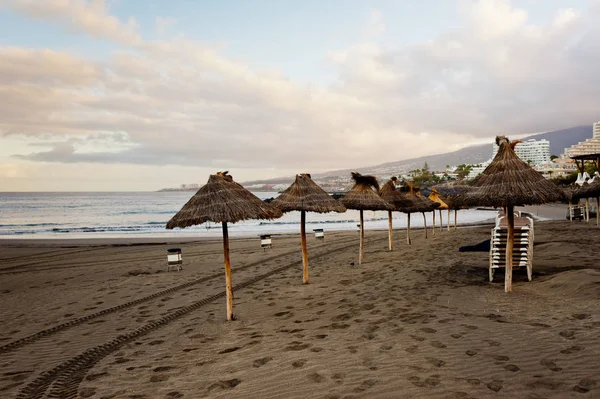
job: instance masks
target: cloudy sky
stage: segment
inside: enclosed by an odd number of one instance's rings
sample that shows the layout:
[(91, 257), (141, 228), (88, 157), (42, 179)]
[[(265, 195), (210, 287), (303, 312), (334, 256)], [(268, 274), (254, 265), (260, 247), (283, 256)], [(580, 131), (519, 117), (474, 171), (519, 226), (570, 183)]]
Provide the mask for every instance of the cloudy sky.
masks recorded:
[(600, 119), (600, 0), (289, 0), (205, 1), (173, 0), (0, 0), (0, 191), (150, 190), (206, 181), (208, 174), (227, 168), (238, 181), (369, 165), (455, 150), (468, 143), (483, 142), (499, 133), (517, 135), (587, 124)]

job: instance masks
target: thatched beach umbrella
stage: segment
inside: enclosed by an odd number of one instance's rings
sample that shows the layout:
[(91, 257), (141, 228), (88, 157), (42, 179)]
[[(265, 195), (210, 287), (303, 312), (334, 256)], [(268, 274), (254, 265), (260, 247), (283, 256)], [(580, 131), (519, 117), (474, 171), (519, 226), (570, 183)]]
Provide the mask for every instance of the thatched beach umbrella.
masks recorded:
[(400, 211), (407, 214), (407, 243), (411, 245), (410, 229), (411, 213), (419, 212), (423, 213), (424, 219), (424, 224), (425, 236), (427, 239), (427, 227), (425, 213), (434, 210), (439, 204), (432, 201), (418, 194), (417, 193), (412, 182), (405, 182), (404, 186), (399, 190), (409, 205), (399, 208)]
[[(440, 222), (440, 231), (444, 230), (443, 229), (442, 210), (444, 209), (449, 210), (449, 206), (440, 198), (439, 193), (435, 188), (432, 188), (428, 198), (434, 202), (436, 202), (440, 204), (438, 208), (439, 212)], [(435, 210), (433, 210), (433, 218), (434, 230), (435, 228)]]
[(356, 172), (352, 172), (351, 174), (355, 184), (340, 200), (347, 209), (352, 209), (359, 210), (360, 214), (360, 237), (359, 264), (362, 264), (364, 253), (364, 230), (363, 211), (366, 210), (394, 210), (394, 207), (379, 196), (379, 185), (377, 180), (374, 176), (366, 175), (362, 175)]
[(346, 208), (338, 201), (333, 198), (328, 194), (312, 180), (310, 174), (300, 174), (296, 176), (295, 182), (278, 196), (271, 204), (283, 212), (296, 211), (301, 211), (301, 237), (303, 268), (303, 283), (307, 285), (309, 280), (308, 273), (308, 260), (305, 227), (306, 212), (316, 212), (321, 213), (336, 212), (341, 213), (346, 211)]
[(512, 289), (512, 257), (514, 237), (514, 206), (541, 204), (556, 201), (566, 198), (565, 193), (557, 186), (548, 180), (516, 155), (514, 148), (519, 140), (511, 142), (504, 136), (498, 136), (495, 141), (499, 147), (498, 152), (490, 164), (470, 185), (474, 188), (463, 196), (463, 204), (470, 206), (480, 206), (503, 207), (507, 216), (508, 232), (508, 238), (506, 252), (505, 291), (509, 293)]
[(596, 218), (597, 226), (599, 222), (600, 208), (600, 179), (596, 177), (592, 183), (585, 183), (580, 187), (569, 193), (572, 197), (574, 199), (579, 202), (581, 198), (585, 199), (586, 213), (586, 221), (589, 222), (589, 198), (596, 198), (597, 205)]
[(233, 179), (227, 172), (219, 172), (215, 175), (211, 175), (205, 185), (183, 206), (181, 210), (168, 221), (166, 228), (171, 229), (176, 227), (183, 228), (204, 223), (208, 221), (222, 223), (226, 285), (227, 309), (227, 321), (234, 320), (233, 311), (233, 299), (229, 250), (229, 241), (227, 224), (250, 219), (274, 219), (282, 216), (282, 211), (264, 202), (237, 183)]
[(471, 187), (461, 183), (457, 181), (458, 182), (446, 183), (434, 186), (434, 188), (438, 191), (438, 195), (448, 206), (448, 210), (447, 215), (448, 219), (447, 224), (447, 230), (450, 231), (450, 211), (453, 210), (454, 212), (454, 230), (458, 229), (457, 228), (457, 210), (461, 208), (460, 204), (463, 195), (467, 192), (471, 190)]
[(435, 211), (439, 206), (440, 204), (431, 200), (427, 197), (421, 194), (419, 189), (415, 187), (414, 192), (421, 204), (421, 212), (423, 216), (424, 221), (424, 225), (425, 237), (426, 239), (428, 237), (427, 232), (427, 226), (426, 213), (432, 211), (434, 216), (433, 219), (432, 233), (435, 235)]
[[(396, 185), (397, 178), (394, 176), (385, 183), (381, 188), (379, 192), (380, 196), (394, 207), (394, 210), (399, 210), (411, 206), (411, 202), (407, 199), (405, 197), (401, 192), (397, 190)], [(388, 224), (389, 246), (389, 250), (392, 251), (393, 249), (392, 230), (393, 228), (392, 217), (392, 210), (388, 210)]]

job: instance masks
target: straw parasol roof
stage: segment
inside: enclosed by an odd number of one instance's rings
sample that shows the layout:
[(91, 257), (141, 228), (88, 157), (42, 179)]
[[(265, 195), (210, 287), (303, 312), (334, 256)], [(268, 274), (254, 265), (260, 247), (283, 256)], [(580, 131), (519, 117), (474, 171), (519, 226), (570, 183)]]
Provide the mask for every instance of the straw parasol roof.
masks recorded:
[(585, 198), (596, 197), (600, 196), (600, 180), (595, 178), (595, 181), (590, 184), (587, 183), (579, 188), (577, 188), (573, 194), (573, 198), (574, 197), (578, 199), (581, 198)]
[(414, 186), (412, 182), (407, 182), (401, 189), (405, 199), (409, 201), (410, 205), (404, 208), (398, 209), (402, 212), (406, 213), (425, 212), (429, 212), (433, 210), (438, 208), (440, 204), (429, 199), (421, 195), (418, 191)]
[(360, 210), (395, 210), (393, 205), (390, 204), (378, 195), (379, 185), (377, 180), (374, 176), (366, 175), (362, 175), (357, 172), (351, 172), (352, 178), (355, 182), (354, 186), (341, 198), (341, 201), (346, 208)]
[(440, 198), (439, 193), (435, 188), (432, 188), (430, 193), (428, 197), (431, 200), (440, 204), (438, 208), (439, 209), (449, 209), (449, 206)]
[(183, 206), (181, 210), (170, 219), (167, 224), (167, 229), (178, 227), (182, 228), (200, 224), (210, 221), (218, 223), (225, 222), (233, 223), (244, 220), (253, 219), (274, 219), (282, 216), (282, 212), (278, 209), (263, 201), (234, 181), (227, 171), (210, 176), (207, 183)]
[(279, 209), (283, 212), (296, 211), (302, 211), (322, 213), (333, 212), (345, 212), (346, 210), (342, 203), (334, 199), (312, 180), (310, 174), (296, 174), (295, 182), (270, 203)]
[(395, 176), (390, 179), (383, 185), (379, 191), (380, 196), (386, 201), (394, 206), (395, 210), (400, 210), (404, 208), (411, 207), (412, 205), (411, 201), (396, 188), (396, 183), (397, 179)]
[(499, 147), (498, 153), (490, 164), (470, 185), (474, 188), (462, 196), (462, 204), (466, 206), (484, 206), (499, 207), (525, 205), (540, 204), (557, 201), (566, 198), (565, 192), (556, 185), (548, 180), (540, 173), (536, 171), (518, 157), (513, 149), (520, 140), (510, 142), (506, 136), (497, 136), (496, 141)]
[(472, 189), (470, 186), (457, 182), (449, 183), (440, 184), (433, 187), (438, 192), (438, 196), (448, 205), (449, 209), (453, 209), (455, 210), (461, 208), (460, 203), (462, 196)]

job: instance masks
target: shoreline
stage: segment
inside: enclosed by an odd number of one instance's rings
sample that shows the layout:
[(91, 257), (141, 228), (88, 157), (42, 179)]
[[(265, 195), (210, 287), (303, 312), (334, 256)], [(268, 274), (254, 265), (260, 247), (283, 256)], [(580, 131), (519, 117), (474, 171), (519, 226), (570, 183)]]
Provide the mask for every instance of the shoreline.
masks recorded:
[[(153, 235), (145, 235), (125, 234), (113, 236), (108, 235), (104, 236), (72, 237), (65, 236), (37, 237), (33, 234), (26, 237), (19, 235), (12, 235), (0, 236), (0, 247), (17, 247), (22, 246), (27, 247), (41, 245), (50, 247), (73, 246), (101, 246), (140, 245), (181, 244), (193, 242), (221, 242), (220, 227), (219, 232), (212, 235), (196, 235), (192, 232), (179, 231), (172, 235), (163, 235), (166, 233), (157, 233)], [(565, 216), (567, 208), (565, 204), (547, 204), (538, 206), (517, 207), (516, 210), (530, 213), (537, 222), (553, 220), (566, 220)], [(273, 237), (283, 237), (299, 235), (299, 222), (298, 231), (292, 230), (278, 231), (275, 227), (271, 233), (267, 231), (255, 232), (230, 232), (230, 240), (254, 240), (267, 233)], [(456, 227), (461, 228), (474, 227), (493, 224), (495, 210), (490, 210), (490, 218), (475, 222), (460, 223), (460, 217)], [(326, 235), (357, 231), (355, 228), (337, 229), (325, 229)], [(370, 227), (366, 224), (365, 231), (387, 231), (386, 227)], [(423, 226), (418, 224), (411, 226), (411, 230), (423, 231)], [(406, 226), (394, 227), (394, 231), (406, 231)], [(313, 233), (307, 228), (307, 237)], [(448, 222), (444, 218), (444, 231)], [(431, 225), (427, 225), (430, 230)]]
[[(0, 248), (20, 248), (35, 247), (60, 248), (83, 247), (107, 247), (167, 245), (222, 242), (222, 238), (217, 236), (191, 236), (163, 237), (137, 237), (133, 236), (76, 238), (62, 237), (50, 238), (24, 238), (18, 237), (0, 238)], [(457, 229), (485, 226), (493, 227), (495, 219), (491, 218), (483, 221), (468, 223), (457, 223)], [(229, 237), (230, 241), (258, 241), (262, 234), (255, 234), (247, 233)], [(268, 234), (273, 238), (287, 238), (299, 236), (301, 232), (284, 232)], [(326, 236), (357, 232), (359, 229), (345, 229), (335, 230), (325, 230)], [(365, 232), (386, 232), (389, 230), (382, 228), (365, 228)], [(411, 226), (411, 231), (424, 231), (424, 226)], [(406, 227), (393, 228), (393, 232), (407, 231)], [(312, 231), (307, 231), (307, 237), (312, 235)], [(436, 233), (440, 232), (439, 224), (436, 228)], [(444, 223), (443, 232), (448, 230)], [(428, 232), (433, 228), (428, 225)], [(454, 229), (452, 224), (449, 231)]]

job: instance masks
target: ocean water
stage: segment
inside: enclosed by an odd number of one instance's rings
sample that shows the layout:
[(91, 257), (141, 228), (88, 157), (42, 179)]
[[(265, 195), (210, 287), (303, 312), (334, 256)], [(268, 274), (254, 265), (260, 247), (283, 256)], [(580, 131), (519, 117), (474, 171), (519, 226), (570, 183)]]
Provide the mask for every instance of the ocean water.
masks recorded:
[[(195, 193), (189, 192), (134, 192), (130, 193), (116, 192), (78, 193), (0, 193), (0, 239), (20, 238), (91, 238), (146, 237), (168, 237), (221, 236), (221, 224), (208, 223), (183, 229), (166, 230), (165, 224), (189, 199)], [(273, 234), (299, 231), (299, 212), (289, 212), (279, 219), (268, 221), (252, 220), (229, 224), (229, 231), (232, 236), (256, 236), (262, 234)], [(350, 210), (344, 213), (307, 214), (307, 233), (318, 227), (326, 231), (341, 230), (356, 230), (359, 219), (359, 211)], [(365, 211), (365, 229), (387, 229), (387, 212)], [(471, 210), (459, 211), (458, 220), (459, 224), (476, 222), (491, 218), (495, 215), (490, 211)], [(407, 219), (405, 214), (394, 212), (394, 228), (406, 227)], [(423, 218), (421, 214), (411, 214), (411, 226), (417, 227), (423, 225)], [(264, 199), (278, 196), (276, 192), (256, 192), (259, 198)], [(430, 212), (427, 216), (428, 227), (431, 225), (432, 216)], [(446, 223), (447, 211), (442, 211), (444, 223)], [(439, 213), (436, 213), (436, 222), (439, 223)]]

